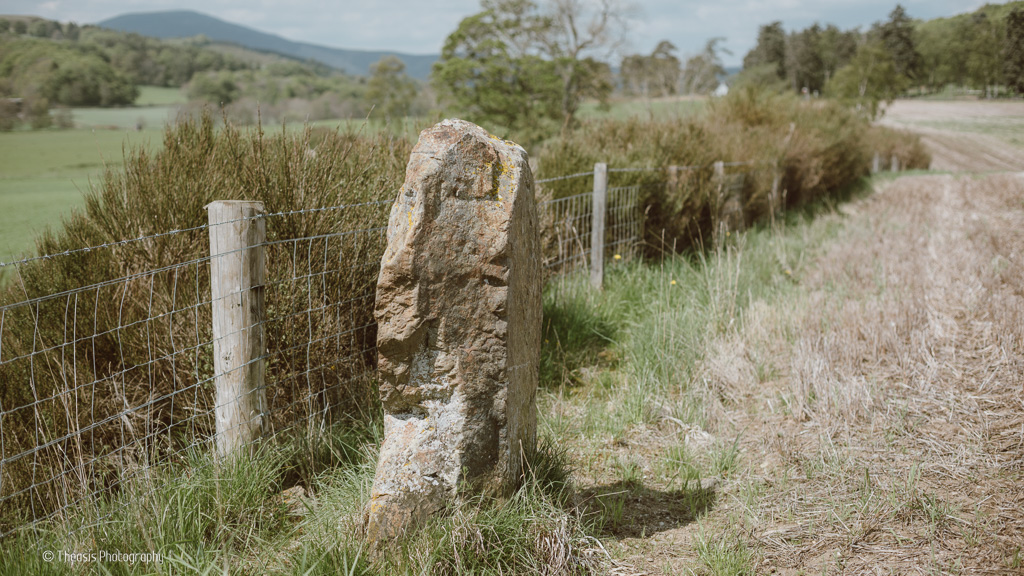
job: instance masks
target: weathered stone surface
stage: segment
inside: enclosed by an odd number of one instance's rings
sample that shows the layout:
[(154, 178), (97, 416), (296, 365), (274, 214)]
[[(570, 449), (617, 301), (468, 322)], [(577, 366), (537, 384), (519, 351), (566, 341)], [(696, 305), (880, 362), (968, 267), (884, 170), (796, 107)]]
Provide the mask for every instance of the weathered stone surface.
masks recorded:
[(525, 151), (513, 143), (496, 138), (478, 126), (459, 120), (446, 120), (422, 132), (409, 160), (405, 182), (391, 211), (388, 238), (377, 287), (378, 348), (385, 431), (366, 518), (367, 539), (376, 544), (402, 534), (470, 494), (496, 495), (511, 492), (521, 480), (524, 458), (536, 448), (536, 394), (541, 333), (541, 254), (532, 176)]

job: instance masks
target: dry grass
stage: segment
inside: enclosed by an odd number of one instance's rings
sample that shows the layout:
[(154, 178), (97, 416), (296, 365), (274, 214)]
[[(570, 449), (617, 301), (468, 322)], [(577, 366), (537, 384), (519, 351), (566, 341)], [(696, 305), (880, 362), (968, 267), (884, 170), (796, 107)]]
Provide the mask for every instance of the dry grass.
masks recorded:
[(919, 135), (932, 156), (932, 170), (1024, 170), (1024, 131), (1024, 103), (1013, 101), (970, 101), (942, 102), (915, 100), (898, 100), (888, 107), (881, 123), (887, 126), (911, 130)]
[[(755, 242), (716, 255), (717, 268), (706, 276), (716, 293), (745, 293), (743, 275), (753, 259), (769, 259), (793, 284), (749, 297), (749, 305), (731, 308), (731, 298), (709, 303), (721, 325), (708, 326), (699, 360), (689, 376), (680, 369), (678, 386), (646, 393), (644, 418), (621, 426), (599, 423), (607, 408), (601, 388), (635, 386), (634, 376), (598, 368), (577, 389), (546, 398), (547, 425), (560, 426), (584, 499), (589, 498), (617, 574), (800, 574), (1021, 573), (1024, 539), (1024, 339), (1024, 179), (1010, 174), (980, 178), (941, 176), (903, 178), (881, 184), (875, 194), (801, 226), (773, 235), (774, 257)], [(620, 410), (631, 398), (625, 392), (608, 403)], [(817, 251), (793, 252), (794, 237)]]
[[(1020, 200), (1024, 181), (1011, 175), (975, 179), (946, 176), (902, 179), (882, 187), (875, 196), (846, 210), (850, 225), (802, 281), (805, 290), (798, 300), (783, 306), (765, 304), (752, 306), (745, 328), (712, 348), (705, 367), (708, 379), (738, 403), (712, 402), (710, 409), (718, 430), (742, 431), (746, 471), (730, 492), (740, 491), (744, 482), (757, 486), (762, 495), (747, 502), (740, 497), (715, 513), (716, 520), (738, 514), (764, 565), (783, 573), (904, 573), (936, 571), (942, 573), (1017, 573), (1024, 539), (1022, 432), (1024, 425), (1021, 370), (1024, 364), (1024, 211)], [(736, 367), (755, 356), (770, 357), (780, 376), (762, 382)]]

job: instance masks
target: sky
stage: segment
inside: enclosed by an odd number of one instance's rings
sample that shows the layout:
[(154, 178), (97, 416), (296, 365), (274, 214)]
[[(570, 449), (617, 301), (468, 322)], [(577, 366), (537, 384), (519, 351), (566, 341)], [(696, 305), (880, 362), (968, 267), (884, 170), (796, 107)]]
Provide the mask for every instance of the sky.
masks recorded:
[[(461, 19), (480, 11), (480, 0), (378, 0), (372, 1), (332, 0), (0, 0), (0, 14), (24, 14), (83, 24), (94, 23), (125, 13), (188, 9), (293, 40), (339, 48), (394, 51), (418, 54), (439, 53), (445, 37), (457, 27)], [(725, 37), (722, 46), (733, 53), (721, 55), (726, 66), (738, 65), (755, 43), (759, 25), (780, 19), (787, 30), (800, 29), (817, 22), (835, 24), (842, 28), (869, 27), (873, 22), (885, 19), (898, 0), (632, 0), (628, 24), (628, 34), (623, 53), (650, 53), (660, 40), (670, 40), (683, 56), (699, 53), (709, 38)], [(984, 4), (984, 0), (900, 0), (911, 17), (928, 19), (972, 11)], [(997, 5), (1005, 0), (988, 0)]]

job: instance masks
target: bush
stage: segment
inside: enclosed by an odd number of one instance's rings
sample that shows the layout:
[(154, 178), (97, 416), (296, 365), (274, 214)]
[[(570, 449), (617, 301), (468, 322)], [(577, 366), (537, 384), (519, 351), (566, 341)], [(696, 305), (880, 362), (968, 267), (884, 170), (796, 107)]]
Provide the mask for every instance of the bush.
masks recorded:
[[(114, 485), (127, 462), (158, 460), (211, 436), (213, 395), (208, 244), (204, 206), (215, 200), (261, 200), (269, 214), (392, 199), (403, 178), (410, 145), (387, 136), (361, 137), (351, 133), (312, 130), (268, 136), (259, 128), (244, 133), (228, 125), (216, 129), (210, 113), (166, 129), (163, 150), (152, 155), (140, 150), (128, 152), (123, 168), (112, 169), (86, 194), (85, 209), (38, 242), (39, 253), (49, 254), (177, 230), (184, 232), (34, 262), (20, 267), (17, 284), (0, 293), (0, 306), (47, 295), (72, 294), (6, 310), (2, 338), (4, 362), (0, 367), (0, 403), (5, 413), (2, 439), (7, 456), (53, 441), (37, 455), (5, 464), (1, 494), (17, 494), (31, 481), (37, 487), (5, 502), (0, 513), (0, 532), (18, 523), (17, 518), (33, 509), (37, 517), (83, 494)], [(375, 363), (372, 295), (385, 236), (379, 232), (338, 236), (338, 232), (379, 227), (387, 221), (387, 203), (268, 218), (267, 278), (266, 381), (275, 385), (269, 396), (273, 431), (315, 413), (324, 418), (375, 410), (376, 394), (361, 377)], [(82, 485), (63, 482), (87, 461), (91, 469)], [(125, 407), (141, 405), (146, 409), (121, 417)], [(106, 283), (82, 293), (74, 289)]]
[[(650, 167), (651, 171), (611, 174), (609, 186), (641, 185), (646, 218), (645, 243), (648, 256), (674, 246), (677, 250), (694, 246), (711, 237), (717, 193), (711, 165), (716, 161), (750, 163), (730, 170), (745, 173), (743, 197), (748, 222), (767, 216), (776, 166), (781, 177), (780, 184), (788, 204), (798, 204), (843, 190), (868, 172), (869, 157), (863, 139), (869, 128), (867, 121), (832, 102), (804, 102), (793, 96), (748, 88), (734, 91), (726, 97), (710, 102), (707, 113), (699, 117), (650, 121), (640, 119), (591, 121), (575, 132), (549, 141), (540, 149), (538, 179), (591, 170), (595, 162), (607, 162), (610, 167)], [(548, 183), (542, 194), (556, 198), (587, 191), (591, 184), (587, 178)], [(664, 167), (671, 165), (683, 166), (678, 184), (670, 189)]]
[(872, 126), (866, 133), (863, 145), (871, 158), (878, 152), (883, 167), (887, 169), (893, 156), (896, 156), (902, 169), (916, 169), (927, 170), (931, 163), (931, 155), (926, 149), (919, 136), (912, 133), (882, 126)]

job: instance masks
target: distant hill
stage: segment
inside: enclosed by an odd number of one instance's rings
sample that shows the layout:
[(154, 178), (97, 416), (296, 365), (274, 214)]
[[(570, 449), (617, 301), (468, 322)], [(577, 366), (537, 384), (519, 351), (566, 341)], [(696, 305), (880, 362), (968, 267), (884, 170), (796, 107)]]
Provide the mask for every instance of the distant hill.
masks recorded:
[(350, 50), (297, 42), (228, 22), (195, 11), (165, 11), (163, 12), (135, 13), (125, 14), (99, 22), (97, 26), (159, 38), (180, 38), (204, 35), (214, 41), (233, 43), (255, 50), (271, 52), (301, 59), (312, 59), (354, 75), (369, 75), (370, 65), (386, 55), (395, 55), (406, 64), (406, 71), (411, 77), (424, 80), (428, 77), (433, 63), (438, 59), (438, 55), (414, 55), (395, 52)]

